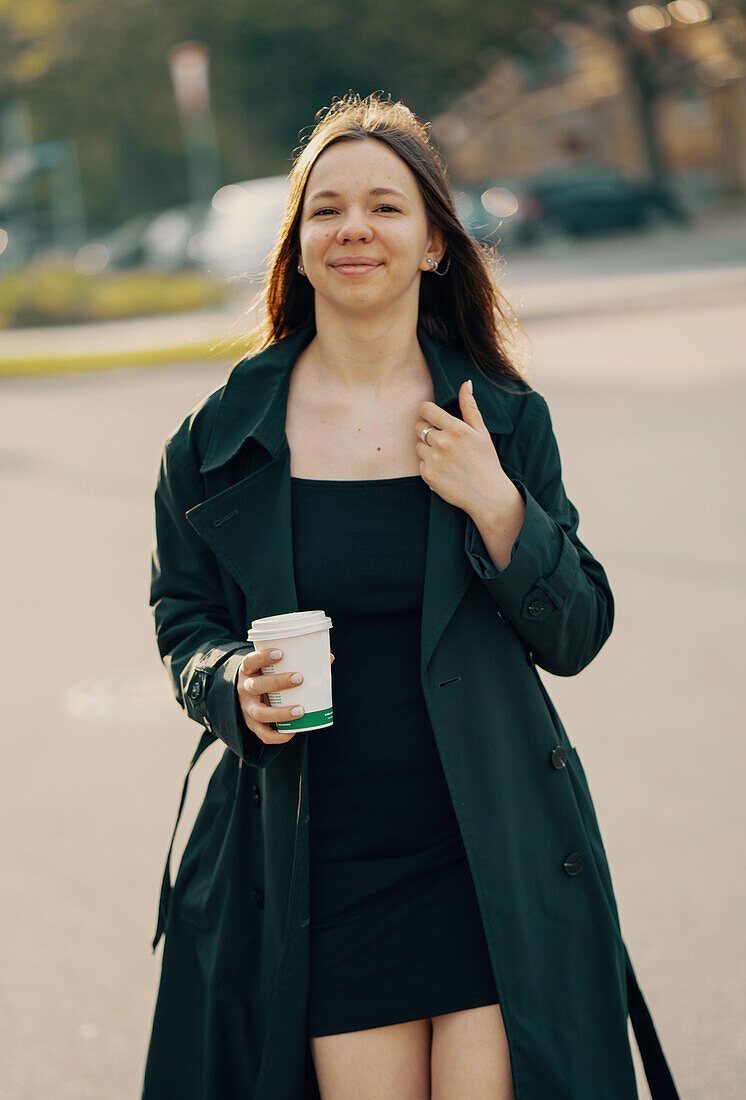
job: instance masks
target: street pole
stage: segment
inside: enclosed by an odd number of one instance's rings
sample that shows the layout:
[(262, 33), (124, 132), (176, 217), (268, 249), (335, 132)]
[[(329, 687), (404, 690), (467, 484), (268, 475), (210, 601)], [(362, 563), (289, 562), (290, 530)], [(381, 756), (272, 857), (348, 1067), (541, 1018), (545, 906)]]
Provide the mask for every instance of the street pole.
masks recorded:
[(209, 94), (209, 51), (204, 44), (194, 41), (178, 43), (168, 54), (168, 62), (186, 150), (189, 197), (196, 205), (208, 203), (223, 182), (223, 173), (216, 139)]

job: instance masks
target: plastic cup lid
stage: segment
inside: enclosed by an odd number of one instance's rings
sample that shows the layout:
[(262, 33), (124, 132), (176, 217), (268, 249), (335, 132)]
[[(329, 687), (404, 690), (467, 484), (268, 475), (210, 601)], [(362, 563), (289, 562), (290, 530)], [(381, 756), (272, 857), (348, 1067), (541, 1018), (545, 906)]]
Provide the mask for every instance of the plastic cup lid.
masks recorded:
[(284, 637), (294, 637), (330, 629), (332, 625), (332, 620), (322, 609), (313, 611), (295, 612), (265, 617), (253, 620), (252, 625), (247, 634), (247, 639), (256, 643), (267, 639), (274, 640)]

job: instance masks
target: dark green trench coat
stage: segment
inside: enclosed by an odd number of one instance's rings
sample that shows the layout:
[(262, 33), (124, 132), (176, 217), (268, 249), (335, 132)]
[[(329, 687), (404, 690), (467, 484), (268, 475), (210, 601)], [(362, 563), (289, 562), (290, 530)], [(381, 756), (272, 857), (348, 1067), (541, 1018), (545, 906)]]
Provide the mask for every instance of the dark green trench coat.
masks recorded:
[[(488, 383), (465, 355), (430, 338), (419, 325), (418, 338), (433, 378), (435, 403), (459, 417), (458, 387), (468, 377), (502, 464), (525, 500), (526, 513), (509, 565), (497, 571), (470, 516), (431, 493), (421, 635), (421, 686), (476, 888), (508, 1042), (516, 1100), (632, 1100), (638, 1096), (626, 1022), (629, 1013), (654, 1100), (678, 1096), (623, 941), (607, 860), (583, 768), (536, 669), (573, 676), (592, 662), (611, 632), (615, 605), (604, 570), (577, 536), (578, 514), (562, 486), (560, 460), (546, 400), (524, 382), (506, 382), (510, 395)], [(309, 953), (309, 793), (305, 733), (281, 745), (266, 746), (245, 727), (237, 704), (236, 681), (241, 659), (254, 648), (245, 637), (253, 618), (298, 610), (292, 554), (290, 453), (284, 425), (291, 365), (316, 332), (312, 323), (234, 366), (227, 379), (195, 407), (165, 442), (156, 488), (151, 597), (159, 650), (180, 705), (204, 729), (194, 758), (217, 738), (227, 746), (211, 777), (172, 888), (167, 858), (153, 950), (165, 930), (161, 973), (144, 1076), (142, 1100), (314, 1100), (319, 1094), (307, 1037)]]

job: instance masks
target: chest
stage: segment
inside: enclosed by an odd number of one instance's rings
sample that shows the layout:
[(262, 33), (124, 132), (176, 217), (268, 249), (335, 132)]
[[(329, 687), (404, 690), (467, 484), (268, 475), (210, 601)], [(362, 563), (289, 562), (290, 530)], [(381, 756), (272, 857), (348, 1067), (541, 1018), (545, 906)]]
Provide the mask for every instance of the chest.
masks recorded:
[(383, 400), (366, 397), (350, 398), (316, 390), (294, 376), (289, 387), (285, 430), (291, 454), (291, 477), (337, 480), (386, 478), (417, 475), (420, 471), (420, 460), (416, 450), (415, 426), (420, 418), (418, 408), (423, 401), (433, 400), (432, 380), (413, 386), (403, 386)]

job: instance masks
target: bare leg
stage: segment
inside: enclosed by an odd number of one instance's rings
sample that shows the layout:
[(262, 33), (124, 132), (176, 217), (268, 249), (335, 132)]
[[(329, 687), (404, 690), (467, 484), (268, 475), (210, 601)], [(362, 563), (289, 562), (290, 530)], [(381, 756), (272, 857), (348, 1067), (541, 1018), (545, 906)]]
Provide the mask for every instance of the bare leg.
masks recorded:
[(322, 1100), (401, 1100), (430, 1100), (430, 1086), (431, 1024), (429, 1018), (398, 1024), (352, 1032), (310, 1038), (311, 1051)]
[(461, 1100), (468, 1096), (470, 1100), (514, 1100), (509, 1051), (499, 1004), (493, 1004), (432, 1017), (433, 1030), (431, 1060), (432, 1093), (431, 1100)]

